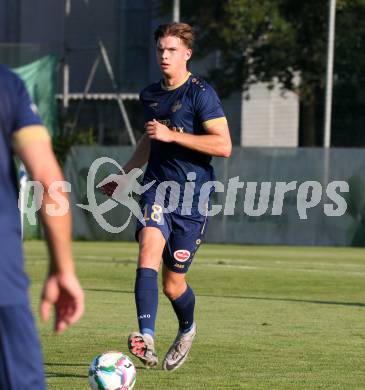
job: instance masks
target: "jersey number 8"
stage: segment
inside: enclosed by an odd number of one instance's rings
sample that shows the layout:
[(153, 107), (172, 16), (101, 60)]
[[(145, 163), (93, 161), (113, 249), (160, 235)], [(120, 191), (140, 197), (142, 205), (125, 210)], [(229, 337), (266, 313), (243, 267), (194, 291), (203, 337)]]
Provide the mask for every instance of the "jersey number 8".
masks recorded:
[[(157, 204), (153, 204), (152, 207), (152, 212), (150, 216), (152, 220), (158, 223), (160, 223), (162, 219), (162, 215), (163, 211), (162, 206)], [(148, 206), (146, 203), (144, 210), (144, 220), (147, 221), (151, 219), (148, 216)]]

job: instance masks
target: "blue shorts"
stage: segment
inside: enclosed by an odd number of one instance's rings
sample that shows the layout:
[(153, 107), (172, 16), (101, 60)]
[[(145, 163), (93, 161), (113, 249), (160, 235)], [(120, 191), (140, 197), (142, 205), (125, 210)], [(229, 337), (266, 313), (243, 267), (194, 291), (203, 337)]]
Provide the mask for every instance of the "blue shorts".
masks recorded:
[(186, 273), (191, 265), (194, 256), (203, 240), (208, 221), (207, 215), (202, 216), (197, 213), (193, 216), (189, 215), (185, 216), (175, 212), (169, 213), (163, 213), (162, 207), (151, 200), (142, 199), (140, 203), (141, 210), (145, 219), (145, 226), (139, 220), (137, 223), (135, 236), (137, 241), (140, 230), (144, 227), (154, 227), (159, 229), (162, 233), (166, 241), (166, 244), (162, 256), (164, 264), (167, 268), (177, 273)]
[(0, 390), (46, 390), (43, 367), (43, 361), (37, 332), (32, 314), (28, 305), (5, 305), (0, 307)]

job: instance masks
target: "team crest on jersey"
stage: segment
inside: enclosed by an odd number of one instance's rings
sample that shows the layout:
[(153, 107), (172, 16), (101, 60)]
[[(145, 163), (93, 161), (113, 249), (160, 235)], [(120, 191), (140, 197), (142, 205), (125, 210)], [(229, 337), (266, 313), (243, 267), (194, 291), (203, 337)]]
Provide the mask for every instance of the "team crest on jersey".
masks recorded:
[(154, 108), (158, 106), (158, 103), (157, 102), (153, 102), (149, 104), (149, 107)]
[(181, 109), (182, 105), (183, 104), (179, 101), (181, 100), (177, 100), (174, 104), (171, 109), (173, 113), (174, 112), (175, 112)]
[(190, 251), (186, 250), (178, 250), (174, 252), (174, 258), (178, 261), (183, 262), (187, 261), (190, 257)]

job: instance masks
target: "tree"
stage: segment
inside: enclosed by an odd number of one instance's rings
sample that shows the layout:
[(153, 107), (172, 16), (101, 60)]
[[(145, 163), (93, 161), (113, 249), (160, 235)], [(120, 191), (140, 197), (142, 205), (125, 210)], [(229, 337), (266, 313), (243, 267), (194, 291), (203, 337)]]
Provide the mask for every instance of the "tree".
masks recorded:
[[(307, 0), (298, 2), (290, 0), (218, 0), (214, 1), (202, 0), (198, 2), (193, 0), (183, 0), (181, 10), (182, 20), (192, 23), (199, 30), (196, 51), (201, 57), (216, 51), (220, 52), (218, 66), (210, 70), (209, 77), (222, 94), (228, 94), (241, 88), (246, 91), (251, 84), (260, 81), (272, 83), (275, 78), (284, 90), (294, 91), (298, 94), (301, 106), (300, 118), (302, 133), (302, 145), (307, 146), (320, 145), (322, 122), (318, 120), (318, 108), (323, 100), (326, 74), (328, 15), (328, 1)], [(343, 80), (349, 77), (354, 78), (354, 74), (360, 75), (365, 63), (364, 36), (364, 21), (365, 0), (337, 0), (337, 20), (335, 70), (338, 79)], [(171, 1), (164, 1), (164, 7), (171, 6)]]

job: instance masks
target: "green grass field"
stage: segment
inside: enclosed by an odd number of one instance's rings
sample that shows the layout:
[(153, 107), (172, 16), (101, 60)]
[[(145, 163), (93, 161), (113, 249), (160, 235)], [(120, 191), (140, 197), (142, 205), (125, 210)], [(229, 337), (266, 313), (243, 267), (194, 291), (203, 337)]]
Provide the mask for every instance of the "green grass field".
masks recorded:
[[(199, 250), (189, 274), (189, 281), (197, 296), (196, 318), (198, 325), (198, 335), (188, 360), (182, 368), (172, 373), (165, 373), (161, 368), (146, 370), (135, 360), (137, 368), (137, 381), (135, 389), (312, 389), (365, 389), (365, 249), (276, 247), (205, 245)], [(50, 389), (88, 389), (87, 371), (93, 356), (107, 350), (120, 350), (127, 353), (126, 339), (130, 331), (136, 330), (136, 325), (133, 290), (137, 247), (134, 243), (113, 243), (81, 242), (74, 245), (79, 275), (86, 292), (86, 312), (82, 320), (63, 335), (54, 337), (51, 324), (40, 325), (45, 358), (45, 370)], [(156, 336), (157, 350), (161, 361), (177, 330), (173, 310), (161, 291)], [(44, 244), (40, 242), (26, 242), (27, 268), (33, 282), (31, 291), (35, 310), (45, 270), (46, 256)]]

